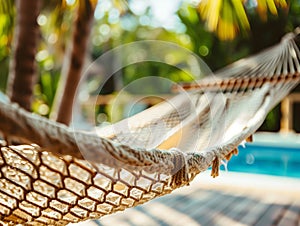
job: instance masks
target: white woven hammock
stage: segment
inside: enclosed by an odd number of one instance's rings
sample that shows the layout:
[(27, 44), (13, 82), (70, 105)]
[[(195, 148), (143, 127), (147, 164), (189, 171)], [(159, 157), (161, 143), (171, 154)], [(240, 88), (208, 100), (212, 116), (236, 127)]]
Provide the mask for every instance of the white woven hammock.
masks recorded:
[[(7, 142), (2, 142), (0, 149), (0, 224), (63, 225), (88, 219), (96, 219), (108, 214), (138, 205), (157, 197), (171, 192), (175, 189), (190, 183), (197, 174), (212, 166), (212, 176), (217, 176), (220, 163), (223, 159), (230, 159), (232, 154), (237, 154), (237, 146), (252, 135), (262, 123), (269, 111), (297, 85), (300, 79), (300, 52), (297, 44), (299, 37), (294, 34), (288, 34), (281, 43), (257, 55), (239, 61), (203, 80), (195, 83), (182, 85), (188, 92), (179, 94), (170, 100), (153, 107), (130, 118), (100, 130), (97, 133), (78, 131), (25, 111), (10, 102), (2, 102), (0, 109), (0, 130)], [(21, 142), (25, 145), (8, 146), (10, 140)]]

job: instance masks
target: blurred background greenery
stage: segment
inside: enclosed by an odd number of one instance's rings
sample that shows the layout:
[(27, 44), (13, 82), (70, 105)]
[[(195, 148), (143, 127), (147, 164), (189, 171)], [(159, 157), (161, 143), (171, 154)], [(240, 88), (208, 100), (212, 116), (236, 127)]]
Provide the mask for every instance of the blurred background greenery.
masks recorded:
[[(300, 0), (249, 0), (245, 1), (235, 0), (216, 0), (212, 1), (182, 0), (166, 0), (162, 1), (150, 0), (131, 0), (127, 1), (109, 0), (99, 0), (94, 13), (94, 20), (87, 57), (87, 61), (91, 62), (107, 51), (122, 44), (143, 40), (161, 40), (175, 43), (190, 50), (203, 59), (212, 70), (216, 70), (236, 60), (253, 54), (267, 47), (278, 43), (283, 35), (300, 25)], [(65, 55), (73, 26), (72, 22), (76, 14), (75, 9), (79, 0), (55, 0), (53, 1), (43, 1), (42, 10), (37, 20), (40, 27), (40, 33), (41, 39), (36, 56), (36, 60), (38, 64), (38, 81), (34, 88), (34, 97), (32, 108), (34, 112), (48, 117), (52, 109), (55, 95), (62, 70)], [(16, 13), (14, 0), (0, 0), (0, 90), (5, 92), (10, 61)], [(170, 78), (174, 81), (188, 81), (192, 78), (179, 70), (163, 63), (138, 63), (122, 68), (122, 84), (126, 85), (142, 76), (157, 76)], [(278, 105), (268, 116), (260, 130), (279, 131), (280, 108)], [(112, 94), (119, 88), (115, 80), (108, 80), (101, 94)], [(97, 113), (108, 114), (109, 109), (104, 106), (100, 106)], [(300, 132), (300, 122), (296, 117), (294, 127), (296, 131)], [(299, 106), (295, 106), (295, 111), (299, 112)]]

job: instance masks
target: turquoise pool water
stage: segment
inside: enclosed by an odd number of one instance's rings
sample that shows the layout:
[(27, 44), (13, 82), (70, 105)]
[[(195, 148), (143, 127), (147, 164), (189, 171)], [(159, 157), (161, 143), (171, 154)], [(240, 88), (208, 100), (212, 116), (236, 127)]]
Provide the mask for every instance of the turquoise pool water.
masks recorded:
[(295, 178), (300, 178), (300, 147), (289, 145), (285, 145), (282, 143), (266, 143), (268, 142), (263, 143), (259, 142), (260, 143), (255, 143), (247, 144), (245, 148), (239, 147), (239, 156), (233, 156), (229, 163), (227, 167), (229, 171), (241, 172), (263, 174), (292, 177)]

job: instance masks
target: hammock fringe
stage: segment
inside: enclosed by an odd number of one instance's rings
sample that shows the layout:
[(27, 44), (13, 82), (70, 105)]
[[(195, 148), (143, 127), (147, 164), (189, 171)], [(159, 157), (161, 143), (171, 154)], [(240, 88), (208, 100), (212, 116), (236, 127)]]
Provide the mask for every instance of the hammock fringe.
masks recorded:
[(220, 160), (217, 156), (213, 161), (212, 165), (211, 176), (214, 178), (218, 176), (219, 176), (219, 174)]

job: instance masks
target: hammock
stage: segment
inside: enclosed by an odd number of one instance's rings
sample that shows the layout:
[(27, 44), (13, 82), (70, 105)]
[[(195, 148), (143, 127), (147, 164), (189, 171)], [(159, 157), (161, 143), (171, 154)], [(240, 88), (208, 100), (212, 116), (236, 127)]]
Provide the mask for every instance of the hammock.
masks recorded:
[[(0, 224), (57, 225), (64, 225), (90, 219), (94, 219), (144, 203), (156, 197), (170, 193), (175, 189), (189, 184), (195, 176), (211, 166), (213, 177), (217, 176), (220, 163), (238, 152), (237, 147), (245, 140), (250, 142), (253, 133), (258, 129), (269, 111), (297, 85), (300, 79), (300, 67), (299, 34), (288, 34), (280, 44), (249, 58), (241, 60), (205, 79), (194, 83), (180, 85), (189, 92), (181, 92), (173, 98), (113, 125), (94, 132), (78, 131), (34, 114), (25, 111), (9, 101), (2, 101), (0, 109), (0, 130), (5, 138), (0, 147)], [(12, 141), (21, 143), (24, 145), (9, 145)]]

